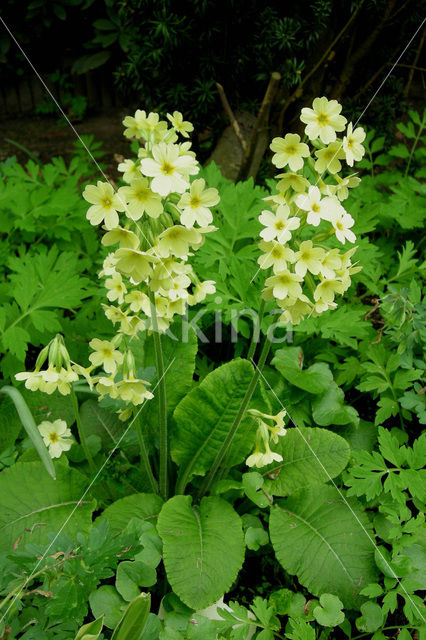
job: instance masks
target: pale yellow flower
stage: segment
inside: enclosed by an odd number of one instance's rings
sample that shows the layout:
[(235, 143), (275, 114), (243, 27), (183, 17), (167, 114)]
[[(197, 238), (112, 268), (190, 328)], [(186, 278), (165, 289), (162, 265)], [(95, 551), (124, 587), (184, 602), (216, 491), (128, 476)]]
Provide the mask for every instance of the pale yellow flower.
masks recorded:
[(122, 364), (123, 360), (123, 354), (115, 348), (114, 344), (106, 340), (102, 340), (95, 338), (90, 341), (89, 345), (94, 351), (94, 353), (90, 354), (89, 359), (94, 367), (102, 366), (107, 373), (115, 373), (118, 365)]
[(290, 263), (294, 262), (295, 255), (293, 250), (288, 247), (283, 245), (276, 241), (267, 242), (262, 239), (259, 244), (259, 248), (265, 253), (259, 257), (257, 261), (261, 269), (267, 269), (272, 266), (275, 274), (287, 268), (287, 263), (290, 262)]
[(48, 421), (43, 421), (38, 425), (38, 429), (49, 452), (50, 458), (59, 458), (64, 451), (68, 451), (71, 447), (73, 443), (71, 430), (67, 426), (65, 421), (58, 419), (52, 422)]
[(311, 240), (307, 240), (302, 242), (301, 243), (299, 249), (295, 255), (295, 272), (299, 275), (303, 277), (305, 276), (307, 271), (317, 276), (321, 269), (323, 259), (325, 255), (325, 251), (320, 247), (314, 247)]
[(114, 273), (111, 278), (106, 279), (105, 286), (108, 290), (107, 297), (110, 302), (117, 300), (119, 304), (122, 304), (124, 300), (124, 296), (127, 292), (127, 289), (122, 279), (121, 273)]
[(153, 158), (146, 158), (141, 160), (141, 172), (146, 176), (152, 177), (151, 189), (162, 196), (166, 196), (173, 192), (178, 193), (184, 193), (189, 186), (188, 176), (198, 173), (199, 169), (194, 158), (190, 155), (179, 155), (179, 147), (174, 144), (167, 144), (163, 142), (153, 146), (152, 151)]
[(84, 199), (93, 205), (87, 211), (86, 217), (92, 225), (98, 225), (104, 220), (105, 227), (109, 230), (119, 226), (119, 219), (117, 211), (124, 211), (125, 204), (114, 191), (112, 186), (108, 183), (98, 181), (97, 186), (91, 185), (87, 185), (83, 193)]
[(326, 303), (331, 303), (334, 301), (334, 297), (336, 293), (341, 294), (344, 292), (344, 288), (343, 284), (340, 280), (334, 279), (327, 279), (318, 284), (314, 292), (314, 300), (317, 302), (321, 300)]
[(288, 133), (284, 138), (277, 137), (273, 139), (270, 145), (270, 149), (275, 152), (271, 162), (278, 168), (283, 168), (288, 164), (292, 172), (295, 172), (302, 168), (304, 163), (304, 158), (309, 157), (310, 154), (308, 145), (300, 142), (300, 135)]
[(315, 151), (315, 154), (318, 159), (315, 163), (315, 170), (321, 174), (327, 170), (330, 174), (335, 174), (341, 171), (342, 166), (339, 160), (345, 158), (345, 153), (342, 147), (342, 143), (339, 139), (334, 142), (329, 144), (326, 148)]
[(300, 219), (296, 217), (290, 217), (290, 208), (286, 205), (279, 205), (275, 213), (265, 210), (262, 212), (258, 219), (265, 228), (260, 232), (260, 236), (266, 241), (271, 241), (276, 238), (279, 242), (284, 243), (290, 240), (292, 231), (296, 229), (300, 226)]
[(302, 293), (302, 289), (299, 283), (303, 281), (303, 278), (298, 274), (289, 272), (288, 270), (284, 270), (276, 275), (268, 277), (265, 282), (266, 290), (272, 290), (273, 295), (276, 299), (281, 300), (287, 297), (298, 298)]
[(150, 263), (158, 261), (158, 258), (146, 252), (136, 250), (128, 248), (117, 249), (115, 253), (115, 257), (117, 260), (116, 269), (131, 278), (135, 284), (145, 280), (152, 272), (152, 267)]
[(167, 113), (167, 118), (171, 123), (174, 129), (180, 133), (184, 137), (189, 137), (189, 133), (194, 130), (192, 123), (188, 121), (184, 121), (181, 113), (177, 111), (173, 111), (173, 115)]
[[(139, 245), (139, 240), (136, 234), (129, 230), (121, 227), (116, 228), (106, 232), (102, 239), (102, 244), (105, 246), (111, 246), (119, 242), (120, 248), (126, 248), (137, 249)], [(113, 256), (113, 253), (108, 255)], [(107, 275), (113, 275), (111, 274), (104, 274)]]
[(354, 163), (360, 161), (365, 153), (365, 149), (361, 143), (365, 140), (366, 135), (364, 129), (361, 127), (357, 127), (354, 131), (352, 123), (349, 122), (346, 135), (343, 139), (343, 149), (346, 155), (346, 161), (348, 165), (352, 167)]
[(213, 216), (209, 208), (217, 205), (220, 199), (217, 189), (213, 188), (204, 189), (205, 185), (205, 179), (195, 179), (191, 184), (189, 192), (183, 193), (177, 205), (182, 211), (180, 221), (186, 227), (191, 229), (196, 221), (199, 226), (204, 227), (208, 225), (213, 221)]
[(172, 255), (176, 257), (183, 258), (188, 255), (190, 247), (202, 242), (203, 238), (199, 229), (188, 229), (181, 225), (175, 225), (164, 230), (158, 237), (158, 252), (161, 256), (166, 258)]
[(328, 197), (322, 198), (320, 190), (317, 186), (310, 186), (307, 195), (306, 193), (298, 195), (295, 201), (296, 205), (301, 209), (308, 212), (307, 219), (307, 223), (317, 227), (322, 220), (329, 220), (336, 208), (340, 206), (339, 202), (336, 198)]
[(345, 117), (340, 114), (342, 107), (336, 100), (329, 100), (325, 97), (317, 98), (316, 97), (313, 102), (312, 108), (303, 108), (300, 117), (301, 121), (306, 124), (305, 132), (311, 141), (319, 137), (324, 144), (328, 144), (336, 140), (336, 133), (344, 130), (347, 121)]
[(135, 221), (139, 220), (145, 212), (150, 218), (157, 218), (163, 211), (163, 206), (161, 197), (158, 193), (154, 193), (150, 188), (148, 180), (139, 174), (138, 178), (132, 179), (130, 186), (121, 187), (118, 192), (119, 196), (126, 202), (125, 214), (131, 219)]

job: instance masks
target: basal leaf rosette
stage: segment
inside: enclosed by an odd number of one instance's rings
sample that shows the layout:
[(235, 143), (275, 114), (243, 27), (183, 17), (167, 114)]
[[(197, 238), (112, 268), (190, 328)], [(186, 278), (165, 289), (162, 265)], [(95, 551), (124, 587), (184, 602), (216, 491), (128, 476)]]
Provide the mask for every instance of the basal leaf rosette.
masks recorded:
[[(274, 138), (270, 146), (274, 153), (272, 161), (276, 168), (288, 170), (277, 175), (276, 193), (264, 199), (269, 206), (258, 217), (264, 228), (261, 232), (259, 267), (268, 272), (262, 296), (267, 301), (274, 301), (281, 310), (280, 321), (290, 325), (298, 325), (306, 316), (315, 316), (337, 307), (336, 297), (343, 294), (351, 286), (351, 276), (361, 269), (352, 262), (356, 247), (345, 248), (357, 241), (352, 229), (354, 220), (341, 203), (349, 196), (349, 189), (357, 186), (361, 180), (355, 175), (341, 176), (342, 160), (350, 167), (364, 155), (363, 141), (366, 135), (361, 127), (354, 128), (341, 113), (341, 105), (336, 101), (321, 97), (314, 100), (311, 108), (302, 108), (301, 121), (306, 124), (304, 141), (298, 134), (287, 134), (282, 138)], [(336, 134), (344, 131), (345, 135), (340, 139)]]

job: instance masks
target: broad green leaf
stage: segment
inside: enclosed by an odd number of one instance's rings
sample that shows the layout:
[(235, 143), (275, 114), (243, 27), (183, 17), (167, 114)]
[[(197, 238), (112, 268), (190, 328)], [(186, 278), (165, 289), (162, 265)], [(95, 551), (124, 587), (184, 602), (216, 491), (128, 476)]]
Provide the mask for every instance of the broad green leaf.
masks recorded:
[[(198, 386), (187, 394), (175, 409), (174, 416), (177, 425), (171, 436), (171, 453), (173, 460), (182, 468), (184, 477), (188, 478), (193, 474), (202, 475), (210, 468), (228, 433), (242, 401), (253, 374), (253, 367), (247, 360), (237, 359), (219, 367), (208, 375)], [(252, 418), (244, 418), (229, 450), (228, 457), (230, 466), (241, 462), (248, 453), (252, 445), (255, 427)]]
[(38, 429), (31, 413), (22, 395), (16, 388), (7, 385), (0, 388), (0, 396), (3, 394), (7, 395), (13, 402), (22, 424), (38, 454), (46, 470), (52, 478), (55, 478), (55, 469), (51, 458)]
[(56, 464), (56, 481), (47, 475), (41, 462), (19, 462), (0, 473), (0, 551), (11, 551), (17, 541), (22, 549), (26, 543), (47, 543), (52, 532), (57, 533), (60, 529), (71, 537), (79, 533), (86, 533), (90, 528), (95, 505), (85, 493), (88, 483), (87, 478), (75, 470), (66, 467), (61, 464)]
[(191, 496), (175, 496), (164, 504), (158, 520), (158, 530), (163, 542), (164, 563), (168, 579), (174, 591), (185, 604), (194, 609), (201, 609), (210, 605), (221, 597), (230, 587), (242, 566), (245, 548), (241, 520), (230, 504), (218, 497), (203, 498), (199, 506), (193, 505)]
[(156, 580), (156, 570), (141, 561), (123, 561), (117, 566), (116, 581), (115, 585), (117, 590), (126, 601), (130, 601), (139, 596), (141, 591), (140, 587), (149, 587), (155, 584)]
[(70, 395), (64, 396), (57, 391), (52, 394), (47, 394), (40, 391), (33, 392), (22, 388), (22, 394), (32, 413), (37, 424), (45, 420), (52, 421), (59, 419), (64, 420), (69, 428), (75, 422), (75, 416)]
[(347, 608), (356, 608), (363, 600), (358, 594), (364, 586), (376, 580), (377, 572), (374, 561), (374, 544), (372, 527), (359, 502), (351, 498), (345, 503), (334, 487), (323, 486), (300, 491), (271, 509), (270, 530), (271, 541), (278, 559), (285, 570), (292, 575), (296, 575), (299, 581), (314, 595), (320, 595), (325, 592), (337, 595)]
[(286, 496), (309, 486), (326, 482), (335, 477), (346, 467), (350, 456), (350, 448), (345, 439), (329, 430), (316, 428), (289, 428), (286, 435), (279, 438), (278, 443), (272, 448), (284, 458), (281, 462), (275, 462), (261, 470), (264, 478), (264, 488), (267, 494), (281, 496)]
[(344, 404), (344, 393), (334, 382), (328, 385), (328, 389), (324, 394), (315, 398), (312, 404), (312, 414), (315, 422), (320, 426), (341, 425), (351, 423), (358, 424), (359, 418), (357, 411), (352, 407)]
[(103, 585), (89, 595), (89, 601), (92, 612), (95, 617), (104, 616), (104, 625), (110, 629), (114, 629), (122, 618), (125, 607), (125, 602), (117, 592), (115, 588), (111, 585)]
[(343, 608), (343, 603), (334, 595), (326, 593), (320, 596), (320, 605), (313, 609), (313, 614), (317, 622), (323, 626), (328, 627), (334, 627), (340, 624), (344, 621), (345, 615), (342, 610)]
[(384, 619), (384, 614), (380, 606), (373, 602), (367, 602), (362, 604), (360, 609), (362, 616), (356, 619), (356, 625), (359, 630), (371, 633), (375, 631), (383, 625)]
[(276, 351), (272, 363), (283, 376), (288, 381), (293, 385), (306, 391), (313, 394), (317, 394), (325, 392), (333, 381), (333, 376), (328, 365), (322, 362), (316, 363), (305, 369), (303, 369), (299, 361), (303, 353), (299, 347), (287, 347)]
[(131, 519), (134, 518), (151, 522), (155, 524), (155, 522), (163, 504), (163, 500), (155, 494), (139, 493), (127, 496), (116, 501), (107, 507), (102, 513), (96, 521), (98, 523), (107, 518), (112, 533), (115, 534), (122, 532), (126, 527)]

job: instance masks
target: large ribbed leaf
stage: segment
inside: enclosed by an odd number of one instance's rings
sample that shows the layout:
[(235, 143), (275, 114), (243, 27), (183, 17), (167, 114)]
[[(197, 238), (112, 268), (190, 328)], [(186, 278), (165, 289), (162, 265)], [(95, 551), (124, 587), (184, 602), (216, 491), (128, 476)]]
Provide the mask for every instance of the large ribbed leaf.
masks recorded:
[(337, 476), (346, 466), (349, 460), (350, 452), (349, 446), (345, 439), (327, 429), (313, 428), (303, 428), (299, 430), (295, 428), (289, 428), (285, 437), (280, 437), (278, 443), (273, 447), (284, 459), (280, 462), (275, 462), (262, 470), (265, 480), (263, 487), (268, 494), (282, 496), (286, 496), (312, 485), (323, 483)]
[(142, 493), (138, 493), (127, 496), (116, 501), (107, 507), (97, 519), (97, 523), (105, 519), (108, 520), (111, 531), (115, 534), (123, 531), (133, 517), (150, 522), (155, 523), (162, 506), (163, 502), (162, 498), (154, 494)]
[[(193, 474), (202, 475), (208, 470), (228, 433), (239, 408), (253, 374), (253, 367), (247, 360), (237, 359), (219, 367), (211, 373), (179, 403), (174, 413), (176, 427), (172, 434), (171, 443), (171, 454), (174, 461), (181, 467), (186, 478)], [(228, 460), (230, 465), (241, 462), (248, 453), (253, 444), (255, 427), (251, 418), (245, 418), (241, 424), (228, 453)], [(252, 437), (247, 437), (250, 431), (254, 432)]]
[(78, 472), (60, 464), (56, 464), (56, 481), (48, 476), (41, 462), (20, 462), (0, 472), (0, 551), (11, 551), (15, 542), (19, 541), (19, 548), (24, 547), (27, 542), (44, 543), (49, 542), (49, 534), (58, 532), (62, 528), (70, 537), (79, 532), (87, 533), (91, 524), (91, 516), (96, 504), (87, 496), (83, 496), (89, 481)]
[(191, 496), (175, 496), (164, 504), (158, 520), (158, 530), (163, 542), (164, 562), (168, 579), (174, 591), (185, 604), (194, 609), (201, 609), (210, 605), (220, 598), (230, 587), (242, 566), (245, 548), (241, 520), (230, 504), (218, 497), (203, 498), (199, 506), (193, 506)]
[(292, 575), (296, 575), (301, 584), (308, 588), (312, 594), (318, 596), (325, 592), (337, 595), (347, 608), (356, 608), (362, 600), (358, 593), (367, 585), (376, 580), (377, 572), (374, 560), (374, 534), (370, 523), (359, 502), (351, 498), (345, 503), (336, 488), (323, 485), (304, 490), (282, 501), (271, 509), (270, 526), (271, 541), (278, 559), (285, 570)]

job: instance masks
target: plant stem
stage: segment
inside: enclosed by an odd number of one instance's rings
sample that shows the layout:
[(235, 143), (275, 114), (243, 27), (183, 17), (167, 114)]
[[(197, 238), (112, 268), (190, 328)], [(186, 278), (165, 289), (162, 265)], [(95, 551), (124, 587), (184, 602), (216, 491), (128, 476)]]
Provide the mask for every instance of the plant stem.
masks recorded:
[(407, 177), (411, 163), (414, 153), (416, 147), (422, 133), (424, 126), (422, 121), (422, 123), (419, 129), (411, 149), (410, 152), (408, 161), (404, 175), (404, 177)]
[(266, 338), (260, 355), (258, 364), (255, 368), (253, 375), (233, 423), (223, 444), (211, 466), (210, 470), (201, 487), (197, 496), (198, 501), (208, 490), (213, 481), (218, 469), (230, 447), (246, 411), (250, 402), (259, 379), (269, 351), (271, 344), (268, 338)]
[(247, 359), (250, 360), (253, 358), (259, 339), (261, 330), (261, 325), (264, 314), (265, 306), (265, 301), (262, 297), (259, 309), (257, 326), (254, 328), (251, 341), (247, 355)]
[(168, 439), (167, 416), (167, 403), (165, 373), (161, 340), (160, 334), (158, 330), (158, 326), (154, 294), (150, 294), (153, 330), (153, 336), (158, 382), (159, 410), (159, 439), (160, 455), (159, 484), (160, 494), (165, 501), (168, 497)]
[(92, 472), (97, 471), (91, 454), (87, 444), (82, 426), (79, 410), (77, 398), (73, 387), (70, 384), (71, 388), (71, 398), (76, 421), (76, 423), (80, 441), (90, 468)]
[(136, 429), (139, 443), (140, 451), (140, 456), (141, 462), (149, 481), (153, 493), (158, 494), (159, 490), (158, 484), (153, 474), (149, 459), (148, 452), (142, 430), (141, 421), (138, 415), (135, 420)]

